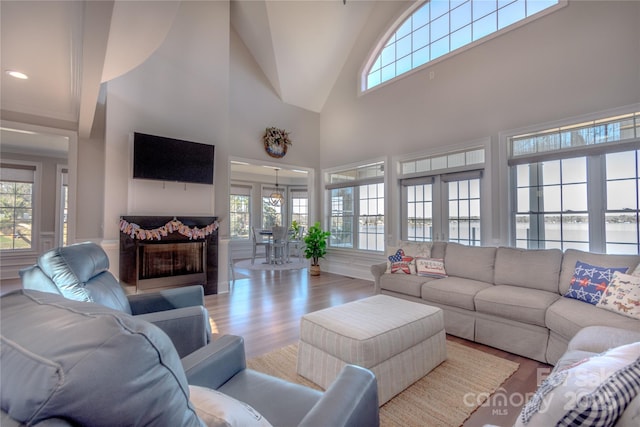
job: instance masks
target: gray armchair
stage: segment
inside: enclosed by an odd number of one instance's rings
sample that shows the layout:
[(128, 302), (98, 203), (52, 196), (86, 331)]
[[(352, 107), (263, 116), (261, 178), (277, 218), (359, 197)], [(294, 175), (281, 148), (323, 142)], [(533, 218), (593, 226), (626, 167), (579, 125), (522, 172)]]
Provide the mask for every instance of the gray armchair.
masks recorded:
[(110, 261), (103, 249), (95, 243), (87, 242), (53, 249), (40, 256), (36, 265), (20, 270), (23, 288), (58, 294), (72, 300), (98, 303), (107, 307), (137, 316), (158, 326), (170, 337), (181, 357), (207, 344), (211, 338), (209, 319), (208, 313), (204, 306), (204, 292), (202, 286), (190, 286), (163, 290), (158, 292), (132, 295), (126, 295), (118, 280), (108, 271)]
[(213, 415), (218, 423), (229, 418), (251, 417), (251, 425), (286, 427), (300, 426), (375, 427), (379, 425), (377, 387), (373, 372), (363, 368), (347, 365), (325, 393), (246, 369), (243, 338), (224, 335), (180, 360), (168, 337), (153, 325), (141, 319), (94, 303), (70, 300), (54, 294), (28, 290), (19, 290), (0, 297), (0, 322), (2, 344), (0, 358), (1, 426), (6, 427), (23, 425), (90, 426), (95, 427), (121, 425), (200, 426)]

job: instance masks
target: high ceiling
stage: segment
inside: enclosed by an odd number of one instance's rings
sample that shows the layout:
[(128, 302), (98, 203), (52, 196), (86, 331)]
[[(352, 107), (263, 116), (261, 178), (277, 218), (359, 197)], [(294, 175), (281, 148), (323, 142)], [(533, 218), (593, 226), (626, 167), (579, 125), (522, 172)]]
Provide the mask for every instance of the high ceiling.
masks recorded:
[[(179, 8), (180, 1), (22, 1), (2, 0), (0, 4), (1, 56), (2, 75), (1, 86), (1, 100), (2, 118), (6, 120), (23, 121), (78, 131), (81, 138), (89, 137), (101, 84), (127, 72), (146, 60), (163, 41)], [(283, 102), (313, 111), (320, 112), (357, 37), (366, 21), (374, 2), (358, 0), (324, 0), (286, 1), (264, 0), (230, 0), (231, 24), (252, 54)], [(28, 75), (28, 80), (19, 80), (6, 74), (6, 70), (18, 70)]]

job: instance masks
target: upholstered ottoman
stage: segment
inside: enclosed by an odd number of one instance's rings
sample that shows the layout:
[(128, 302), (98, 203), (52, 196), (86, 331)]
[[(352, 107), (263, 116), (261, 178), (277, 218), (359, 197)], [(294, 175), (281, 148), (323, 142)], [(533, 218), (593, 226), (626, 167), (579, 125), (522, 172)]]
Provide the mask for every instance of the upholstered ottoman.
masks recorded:
[(378, 384), (379, 405), (383, 404), (425, 375), (446, 359), (446, 342), (442, 309), (384, 295), (375, 296), (310, 313), (302, 317), (297, 365), (297, 373), (326, 389), (332, 382), (345, 364), (354, 364), (372, 370), (376, 376)]

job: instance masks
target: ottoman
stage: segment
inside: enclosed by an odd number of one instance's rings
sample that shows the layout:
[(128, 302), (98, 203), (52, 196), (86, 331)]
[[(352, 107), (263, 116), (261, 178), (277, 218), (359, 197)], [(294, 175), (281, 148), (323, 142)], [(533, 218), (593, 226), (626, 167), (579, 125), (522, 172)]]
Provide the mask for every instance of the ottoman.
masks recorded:
[(325, 389), (333, 382), (341, 368), (346, 364), (353, 364), (370, 369), (376, 375), (380, 406), (421, 378), (446, 359), (446, 341), (442, 309), (385, 295), (377, 295), (367, 298), (307, 314), (302, 317), (297, 362), (297, 373)]

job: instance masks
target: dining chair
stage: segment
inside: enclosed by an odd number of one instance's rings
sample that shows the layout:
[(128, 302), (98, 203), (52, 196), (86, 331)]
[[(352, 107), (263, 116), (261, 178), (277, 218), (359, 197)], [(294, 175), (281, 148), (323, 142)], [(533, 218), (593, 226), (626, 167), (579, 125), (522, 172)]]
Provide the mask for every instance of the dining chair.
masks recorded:
[(288, 243), (288, 228), (281, 226), (273, 226), (272, 229), (272, 242), (271, 247), (272, 263), (279, 263), (283, 264), (287, 261)]
[(268, 263), (270, 260), (270, 242), (262, 238), (262, 236), (258, 237), (258, 235), (256, 232), (255, 227), (251, 227), (251, 231), (253, 247), (252, 248), (252, 257), (251, 264), (254, 265), (258, 247), (265, 247), (265, 258)]
[(304, 251), (304, 226), (300, 226), (298, 230), (299, 230), (297, 236), (294, 238), (289, 240), (289, 249), (287, 252), (287, 260), (289, 261), (290, 256), (292, 252), (298, 259), (299, 263), (302, 259)]

